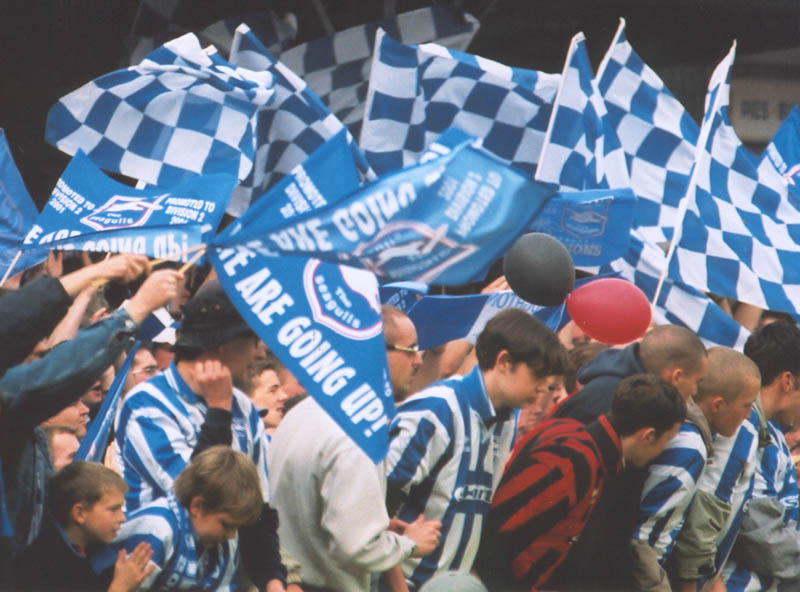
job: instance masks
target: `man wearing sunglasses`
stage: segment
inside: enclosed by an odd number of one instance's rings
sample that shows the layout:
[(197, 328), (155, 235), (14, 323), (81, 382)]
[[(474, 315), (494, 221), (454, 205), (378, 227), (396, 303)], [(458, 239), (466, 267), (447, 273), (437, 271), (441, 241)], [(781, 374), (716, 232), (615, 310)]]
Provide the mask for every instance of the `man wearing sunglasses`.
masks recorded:
[(406, 399), (412, 392), (412, 383), (422, 364), (422, 360), (417, 340), (417, 334), (413, 323), (406, 314), (396, 307), (386, 305), (382, 306), (382, 317), (386, 344), (388, 365), (395, 402), (399, 403)]

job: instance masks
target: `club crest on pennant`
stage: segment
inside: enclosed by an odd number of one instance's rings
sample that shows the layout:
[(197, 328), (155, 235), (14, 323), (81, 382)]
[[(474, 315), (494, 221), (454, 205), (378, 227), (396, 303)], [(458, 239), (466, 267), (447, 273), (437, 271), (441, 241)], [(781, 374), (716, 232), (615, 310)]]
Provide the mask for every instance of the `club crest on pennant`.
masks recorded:
[(366, 340), (378, 335), (382, 332), (381, 310), (377, 282), (373, 274), (361, 269), (331, 264), (324, 264), (318, 260), (312, 259), (306, 264), (303, 274), (303, 283), (306, 295), (314, 320), (318, 323), (349, 339)]
[(144, 226), (154, 212), (164, 208), (159, 204), (169, 195), (165, 194), (151, 200), (147, 198), (115, 195), (91, 213), (80, 219), (82, 223), (97, 231), (137, 227)]
[(448, 227), (445, 223), (435, 229), (423, 223), (411, 221), (401, 221), (388, 224), (371, 240), (361, 244), (354, 250), (354, 255), (360, 258), (368, 269), (378, 275), (401, 279), (411, 279), (425, 283), (430, 282), (448, 268), (477, 251), (475, 245), (460, 243), (446, 236)]
[(610, 200), (604, 200), (601, 202), (584, 204), (565, 209), (562, 214), (561, 223), (561, 227), (570, 234), (580, 239), (592, 238), (601, 236), (604, 232), (608, 218), (608, 213), (610, 205)]

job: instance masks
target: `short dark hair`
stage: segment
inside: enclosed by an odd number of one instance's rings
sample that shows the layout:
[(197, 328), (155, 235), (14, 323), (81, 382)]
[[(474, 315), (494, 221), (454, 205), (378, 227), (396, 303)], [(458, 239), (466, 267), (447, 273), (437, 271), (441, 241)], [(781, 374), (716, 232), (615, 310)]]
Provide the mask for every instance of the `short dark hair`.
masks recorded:
[(686, 404), (680, 393), (674, 385), (660, 377), (650, 374), (638, 374), (623, 379), (616, 389), (608, 419), (620, 436), (626, 436), (634, 433), (644, 427), (654, 427), (657, 437), (686, 418)]
[(74, 461), (61, 469), (50, 479), (47, 496), (51, 514), (61, 526), (68, 525), (71, 509), (77, 503), (84, 503), (90, 506), (96, 503), (110, 490), (115, 490), (125, 493), (128, 488), (121, 476), (112, 470), (100, 464), (86, 461)]
[(782, 321), (777, 321), (760, 327), (749, 336), (744, 346), (744, 354), (756, 363), (761, 373), (761, 382), (762, 386), (768, 385), (783, 372), (788, 371), (795, 375), (800, 374), (800, 329), (796, 324)]
[(537, 376), (562, 375), (568, 366), (565, 350), (555, 334), (547, 326), (522, 309), (510, 308), (502, 311), (489, 320), (482, 332), (478, 336), (475, 349), (480, 369), (485, 371), (494, 367), (497, 356), (502, 350), (507, 350), (513, 363), (525, 362)]

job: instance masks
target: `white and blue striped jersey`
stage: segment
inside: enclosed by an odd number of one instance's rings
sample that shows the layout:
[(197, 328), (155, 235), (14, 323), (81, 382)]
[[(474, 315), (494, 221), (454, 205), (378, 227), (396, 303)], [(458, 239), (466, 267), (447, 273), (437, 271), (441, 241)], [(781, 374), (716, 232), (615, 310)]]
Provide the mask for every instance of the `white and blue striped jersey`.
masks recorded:
[(707, 450), (699, 429), (692, 423), (685, 421), (676, 435), (649, 467), (640, 500), (639, 516), (633, 534), (633, 540), (653, 547), (660, 561), (669, 554), (683, 525), (687, 509), (697, 489), (697, 483), (707, 459)]
[(758, 462), (760, 417), (755, 405), (749, 416), (741, 425), (734, 436), (726, 437), (716, 434), (713, 441), (713, 455), (708, 460), (698, 483), (698, 489), (714, 495), (718, 498), (730, 504), (731, 512), (717, 539), (717, 550), (715, 565), (717, 572), (721, 569), (729, 555), (743, 519), (744, 504), (752, 495), (754, 479)]
[(153, 549), (151, 561), (156, 568), (143, 582), (141, 590), (193, 590), (224, 591), (237, 589), (239, 559), (238, 552), (238, 536), (209, 548), (202, 548), (197, 540), (188, 511), (177, 500), (172, 493), (145, 505), (130, 514), (111, 546), (106, 548), (91, 560), (96, 570), (102, 570), (114, 564), (119, 549), (124, 549), (130, 554), (140, 542), (147, 542)]
[(407, 560), (402, 564), (406, 578), (418, 587), (438, 571), (448, 570), (468, 572), (472, 567), (479, 545), (483, 520), (489, 509), (492, 496), (497, 487), (513, 444), (516, 430), (516, 413), (497, 413), (488, 397), (480, 370), (477, 366), (469, 375), (441, 382), (413, 396), (400, 405), (390, 427), (390, 446), (386, 461), (388, 498), (399, 497), (404, 500), (395, 516), (405, 521), (412, 521), (422, 514), (429, 520), (440, 520), (442, 524), (440, 541), (433, 553), (424, 558)]
[(778, 498), (786, 510), (784, 520), (786, 524), (797, 524), (799, 515), (798, 483), (790, 449), (785, 437), (785, 430), (778, 422), (771, 421), (766, 424), (770, 438), (770, 444), (762, 450), (760, 462), (757, 469), (753, 496), (768, 496)]
[[(759, 451), (759, 460), (754, 480), (753, 498), (770, 497), (778, 499), (785, 509), (784, 516), (784, 527), (798, 531), (798, 485), (790, 450), (780, 425), (770, 420), (767, 424), (770, 443)], [(731, 560), (724, 566), (723, 575), (727, 590), (731, 592), (747, 592), (765, 590), (778, 583), (768, 574), (758, 574)]]
[[(192, 391), (172, 364), (166, 371), (135, 387), (125, 398), (116, 421), (116, 440), (122, 463), (122, 475), (129, 488), (125, 498), (125, 512), (129, 513), (146, 503), (164, 496), (170, 491), (176, 477), (188, 464), (197, 443), (197, 438), (208, 408), (205, 402)], [(265, 501), (268, 501), (269, 490), (263, 422), (249, 399), (235, 388), (232, 409), (233, 418), (232, 431), (233, 435), (232, 448), (252, 457), (258, 471)]]

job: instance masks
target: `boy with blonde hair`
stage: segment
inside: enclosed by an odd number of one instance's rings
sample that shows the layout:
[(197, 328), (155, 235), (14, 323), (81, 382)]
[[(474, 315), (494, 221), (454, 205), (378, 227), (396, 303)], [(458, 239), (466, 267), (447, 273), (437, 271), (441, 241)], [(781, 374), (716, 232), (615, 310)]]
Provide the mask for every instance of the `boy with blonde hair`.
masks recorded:
[(32, 545), (22, 550), (16, 559), (15, 590), (72, 590), (122, 592), (131, 592), (137, 589), (152, 568), (147, 566), (153, 550), (144, 542), (131, 548), (130, 556), (123, 551), (111, 554), (111, 560), (104, 570), (95, 570), (86, 555), (91, 552), (111, 552), (109, 545), (126, 519), (122, 511), (123, 497), (127, 488), (120, 476), (100, 464), (78, 461), (65, 466), (51, 479), (48, 492), (49, 521)]
[[(263, 500), (258, 473), (251, 459), (247, 456), (226, 446), (213, 446), (198, 454), (177, 478), (172, 492), (135, 510), (121, 529), (113, 547), (130, 551), (142, 543), (148, 543), (154, 549), (151, 562), (155, 567), (142, 584), (142, 589), (154, 589), (233, 590), (239, 587), (239, 568), (238, 527), (254, 523), (261, 514)], [(112, 558), (107, 554), (95, 560), (98, 565), (107, 564)]]

